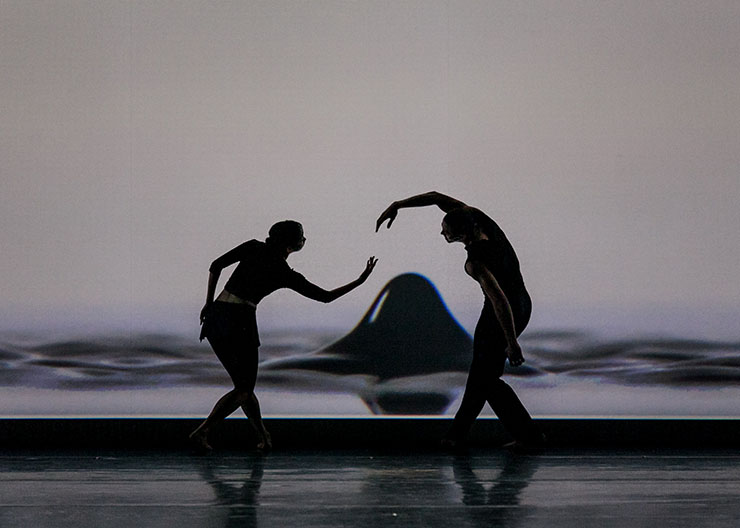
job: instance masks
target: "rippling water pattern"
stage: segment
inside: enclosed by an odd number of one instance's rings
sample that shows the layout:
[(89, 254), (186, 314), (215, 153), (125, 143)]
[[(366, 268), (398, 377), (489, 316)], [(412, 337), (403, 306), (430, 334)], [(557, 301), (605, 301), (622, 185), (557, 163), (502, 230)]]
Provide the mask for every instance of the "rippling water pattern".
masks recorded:
[[(257, 388), (267, 415), (365, 415), (369, 414), (432, 415), (453, 413), (463, 391), (472, 354), (472, 338), (448, 310), (437, 288), (425, 277), (411, 272), (394, 277), (382, 288), (360, 321), (349, 331), (300, 331), (262, 334)], [(529, 329), (520, 338), (527, 363), (518, 368), (507, 368), (506, 377), (533, 414), (543, 416), (646, 416), (736, 416), (740, 391), (740, 341), (714, 341), (665, 337), (604, 337), (588, 332)], [(207, 343), (190, 336), (160, 334), (90, 335), (72, 339), (49, 335), (0, 334), (0, 414), (13, 415), (201, 415), (213, 401), (232, 384)]]
[[(177, 336), (148, 334), (135, 336), (104, 336), (57, 340), (29, 337), (0, 336), (0, 386), (71, 390), (132, 389), (184, 386), (226, 386), (229, 380), (207, 344)], [(586, 379), (632, 386), (645, 385), (695, 388), (740, 387), (740, 342), (717, 342), (666, 338), (634, 339), (601, 339), (584, 332), (539, 331), (524, 334), (521, 339), (527, 361), (522, 368), (507, 369), (507, 376), (533, 380), (550, 374), (562, 379)], [(309, 355), (340, 336), (329, 333), (302, 333), (292, 334), (267, 334), (260, 350), (262, 364), (282, 358)], [(279, 376), (266, 376), (268, 385), (284, 383)], [(318, 388), (322, 373), (319, 367), (315, 373)], [(290, 390), (288, 385), (279, 388)]]
[[(27, 336), (20, 337), (0, 336), (0, 386), (72, 390), (121, 389), (143, 389), (180, 386), (223, 386), (229, 384), (229, 378), (206, 342), (199, 343), (197, 339), (170, 335), (145, 334), (134, 336), (103, 336), (56, 340)], [(327, 334), (317, 333), (309, 336), (301, 335), (294, 337), (283, 335), (272, 335), (262, 339), (267, 342), (260, 349), (262, 360), (310, 352), (331, 339)]]

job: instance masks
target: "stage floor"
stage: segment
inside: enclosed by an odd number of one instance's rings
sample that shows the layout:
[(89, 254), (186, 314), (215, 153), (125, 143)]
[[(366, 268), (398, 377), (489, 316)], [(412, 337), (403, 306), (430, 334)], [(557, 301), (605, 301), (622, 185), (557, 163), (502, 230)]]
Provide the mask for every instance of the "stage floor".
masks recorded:
[(483, 526), (570, 527), (663, 527), (678, 526), (737, 527), (740, 523), (740, 452), (734, 450), (550, 448), (525, 454), (513, 454), (503, 449), (477, 448), (460, 455), (431, 450), (277, 450), (269, 454), (230, 450), (199, 457), (184, 449), (153, 451), (121, 450), (0, 450), (0, 525), (4, 527), (228, 527), (232, 526), (287, 527)]

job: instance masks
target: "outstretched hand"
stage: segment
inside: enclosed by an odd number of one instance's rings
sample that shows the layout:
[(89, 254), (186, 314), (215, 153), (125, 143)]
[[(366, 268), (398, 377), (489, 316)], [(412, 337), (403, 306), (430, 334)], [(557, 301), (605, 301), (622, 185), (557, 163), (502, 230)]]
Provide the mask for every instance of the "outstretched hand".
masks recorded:
[(372, 255), (368, 260), (366, 264), (366, 268), (365, 269), (360, 276), (360, 279), (363, 283), (367, 279), (373, 270), (378, 260)]
[(398, 205), (394, 202), (384, 210), (378, 218), (376, 222), (376, 233), (383, 223), (387, 220), (388, 222), (387, 228), (390, 228), (397, 215), (398, 211)]
[(522, 365), (525, 361), (522, 352), (521, 347), (516, 343), (512, 345), (510, 345), (506, 348), (506, 352), (510, 365), (516, 367)]

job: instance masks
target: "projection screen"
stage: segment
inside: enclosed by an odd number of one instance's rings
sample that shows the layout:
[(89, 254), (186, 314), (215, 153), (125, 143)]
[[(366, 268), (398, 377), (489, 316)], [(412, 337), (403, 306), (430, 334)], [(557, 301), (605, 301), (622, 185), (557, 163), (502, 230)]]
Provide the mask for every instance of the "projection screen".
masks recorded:
[(293, 218), (305, 226), (306, 246), (288, 258), (289, 266), (328, 290), (357, 278), (371, 254), (380, 260), (366, 284), (331, 304), (320, 304), (283, 289), (261, 301), (257, 314), (262, 341), (257, 392), (266, 416), (444, 415), (455, 413), (465, 382), (472, 335), (484, 295), (464, 269), (465, 249), (440, 237), (441, 210), (431, 207), (402, 210), (391, 228), (374, 232), (377, 216), (393, 201), (434, 189), (483, 210), (499, 223), (516, 250), (534, 306), (531, 322), (520, 339), (527, 363), (504, 375), (534, 416), (659, 416), (736, 417), (740, 389), (740, 241), (740, 52), (740, 4), (730, 1), (584, 2), (372, 1), (263, 2), (6, 0), (0, 4), (0, 139), (0, 270), (0, 416), (204, 416), (231, 382), (207, 343), (197, 339), (211, 261), (247, 239), (264, 240), (273, 222)]

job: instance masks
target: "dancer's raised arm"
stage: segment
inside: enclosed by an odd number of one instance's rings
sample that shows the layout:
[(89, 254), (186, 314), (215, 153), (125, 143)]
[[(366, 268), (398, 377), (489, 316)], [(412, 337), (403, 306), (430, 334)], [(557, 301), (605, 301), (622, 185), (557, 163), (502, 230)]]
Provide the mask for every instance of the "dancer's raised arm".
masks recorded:
[(383, 211), (376, 221), (376, 233), (384, 221), (388, 221), (387, 228), (390, 228), (397, 215), (399, 209), (406, 208), (431, 206), (433, 205), (439, 207), (442, 211), (446, 213), (454, 209), (465, 206), (465, 203), (454, 198), (435, 191), (429, 192), (413, 196), (394, 202)]

